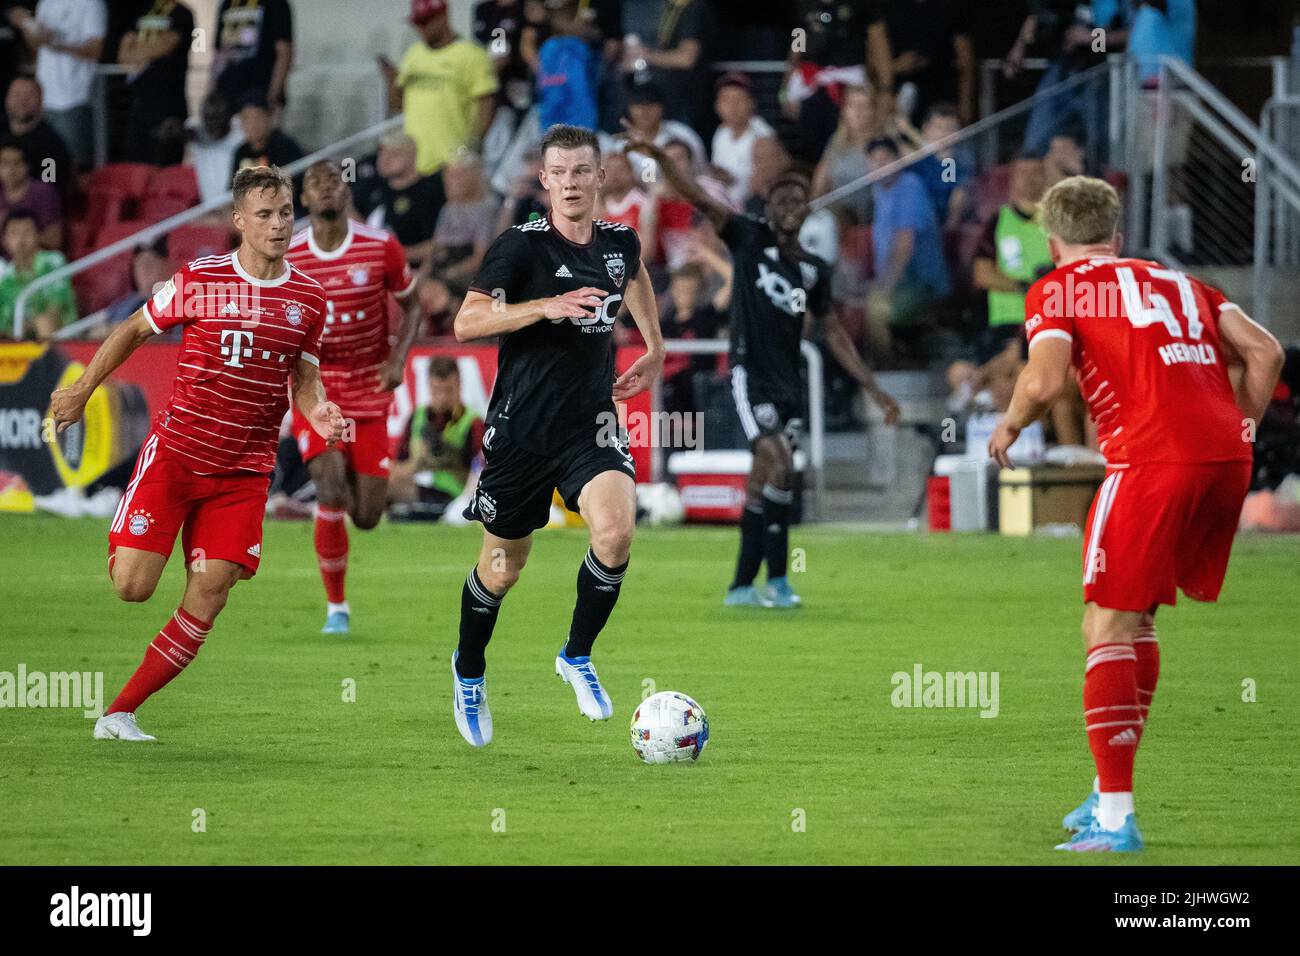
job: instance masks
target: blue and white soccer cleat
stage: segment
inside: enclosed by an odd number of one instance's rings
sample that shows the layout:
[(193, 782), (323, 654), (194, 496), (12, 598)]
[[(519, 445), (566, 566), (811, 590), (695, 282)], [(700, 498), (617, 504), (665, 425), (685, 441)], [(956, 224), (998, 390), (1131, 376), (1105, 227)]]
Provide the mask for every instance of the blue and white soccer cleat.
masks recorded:
[(593, 721), (610, 719), (613, 711), (612, 702), (602, 686), (589, 656), (571, 658), (565, 657), (563, 647), (555, 660), (555, 672), (563, 681), (574, 689), (580, 712)]
[(1081, 830), (1068, 842), (1057, 845), (1054, 849), (1076, 852), (1133, 852), (1142, 850), (1144, 846), (1143, 838), (1136, 825), (1134, 814), (1129, 814), (1125, 819), (1123, 826), (1117, 830), (1104, 830), (1095, 816), (1086, 829)]
[(1092, 791), (1088, 796), (1078, 807), (1066, 814), (1062, 821), (1062, 825), (1065, 829), (1075, 832), (1087, 829), (1094, 820), (1100, 797), (1096, 791)]
[(350, 630), (350, 612), (341, 610), (336, 610), (328, 613), (326, 622), (321, 631), (322, 634), (348, 634)]
[(795, 608), (800, 607), (802, 603), (801, 599), (793, 590), (785, 576), (769, 580), (766, 587), (765, 606), (776, 608)]
[(724, 599), (724, 607), (762, 607), (766, 606), (756, 587), (752, 585), (730, 588)]
[(493, 734), (492, 718), (487, 703), (485, 677), (469, 679), (460, 676), (456, 668), (457, 655), (454, 651), (451, 661), (453, 679), (454, 713), (457, 729), (465, 740), (473, 747), (480, 748), (491, 742)]

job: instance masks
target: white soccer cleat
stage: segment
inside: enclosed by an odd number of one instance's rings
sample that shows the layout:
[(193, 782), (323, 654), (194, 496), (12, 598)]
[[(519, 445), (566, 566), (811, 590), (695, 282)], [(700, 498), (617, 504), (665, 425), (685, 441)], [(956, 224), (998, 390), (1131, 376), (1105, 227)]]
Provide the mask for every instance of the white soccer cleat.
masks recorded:
[(487, 703), (485, 678), (467, 679), (460, 676), (456, 668), (456, 654), (452, 653), (452, 667), (455, 722), (458, 730), (464, 739), (473, 747), (480, 748), (491, 742), (493, 734), (492, 718)]
[(94, 730), (93, 738), (103, 740), (117, 740), (143, 742), (149, 742), (156, 741), (156, 737), (146, 734), (138, 727), (134, 713), (124, 712), (115, 712), (98, 717)]
[(592, 721), (607, 720), (612, 716), (613, 709), (611, 700), (601, 685), (590, 657), (567, 658), (561, 650), (555, 661), (555, 670), (557, 675), (574, 689), (580, 711), (585, 716)]

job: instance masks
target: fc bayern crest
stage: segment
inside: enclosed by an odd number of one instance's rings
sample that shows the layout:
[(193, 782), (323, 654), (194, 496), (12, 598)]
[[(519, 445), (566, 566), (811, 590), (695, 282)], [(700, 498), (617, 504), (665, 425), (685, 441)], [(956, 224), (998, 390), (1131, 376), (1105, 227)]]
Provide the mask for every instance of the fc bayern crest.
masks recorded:
[(147, 511), (141, 510), (136, 510), (131, 513), (128, 520), (128, 529), (131, 534), (135, 536), (142, 536), (146, 534), (150, 527), (152, 516)]
[(626, 267), (624, 259), (622, 255), (617, 255), (606, 258), (605, 263), (607, 271), (611, 279), (617, 288), (621, 288), (626, 274)]
[(285, 316), (288, 323), (293, 326), (298, 326), (302, 320), (302, 308), (296, 303), (290, 303), (285, 310)]
[(350, 272), (351, 280), (354, 286), (363, 286), (368, 282), (369, 276), (369, 268), (363, 265), (354, 267)]

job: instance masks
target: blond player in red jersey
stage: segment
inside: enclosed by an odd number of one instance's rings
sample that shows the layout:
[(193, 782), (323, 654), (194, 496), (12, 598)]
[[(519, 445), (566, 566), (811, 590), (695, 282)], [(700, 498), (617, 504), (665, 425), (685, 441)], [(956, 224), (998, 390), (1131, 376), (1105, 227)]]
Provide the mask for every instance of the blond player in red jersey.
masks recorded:
[(1072, 364), (1107, 461), (1107, 475), (1095, 498), (1084, 533), (1085, 728), (1097, 770), (1093, 793), (1062, 821), (1076, 835), (1057, 849), (1087, 852), (1141, 850), (1133, 805), (1133, 763), (1156, 687), (1160, 661), (1154, 621), (1159, 604), (1175, 604), (1177, 588), (1193, 600), (1216, 601), (1222, 585), (1241, 508), (1250, 483), (1254, 430), (1275, 388), (1284, 358), (1280, 344), (1216, 289), (1156, 262), (1120, 257), (1119, 198), (1103, 180), (1075, 176), (1054, 185), (1039, 207), (1056, 269), (1030, 287), (1026, 303), (1029, 356), (1007, 413), (989, 442), (989, 453), (1004, 467), (1013, 467), (1008, 452), (1023, 428), (1043, 415), (1061, 394)]
[[(317, 492), (314, 543), (328, 603), (323, 633), (349, 633), (350, 609), (346, 599), (345, 582), (349, 545), (345, 518), (350, 516), (357, 529), (369, 530), (378, 524), (387, 500), (389, 465), (387, 416), (392, 390), (401, 383), (407, 354), (418, 329), (419, 311), (414, 279), (401, 244), (391, 234), (349, 219), (350, 192), (338, 163), (323, 160), (306, 170), (301, 198), (310, 215), (310, 226), (292, 238), (286, 258), (296, 267), (322, 284), (326, 298), (326, 316), (320, 355), (322, 381), (331, 399), (339, 405), (346, 421), (344, 441), (328, 444), (301, 413), (295, 410), (293, 429)], [(389, 345), (388, 297), (391, 293), (407, 306), (394, 348)]]
[(339, 440), (345, 424), (338, 407), (326, 400), (317, 366), (326, 302), (320, 285), (284, 261), (293, 223), (292, 183), (273, 166), (241, 169), (233, 183), (233, 223), (243, 239), (235, 252), (194, 260), (177, 273), (108, 337), (76, 382), (53, 393), (50, 413), (60, 432), (79, 419), (92, 392), (146, 340), (171, 328), (184, 328), (171, 400), (157, 415), (109, 531), (109, 575), (120, 599), (140, 603), (152, 596), (179, 533), (185, 554), (187, 581), (181, 604), (147, 649), (143, 661), (94, 728), (95, 739), (153, 741), (136, 724), (135, 710), (195, 659), (234, 585), (258, 571), (267, 488), (275, 461), (278, 433), (292, 384), (294, 404), (325, 439)]

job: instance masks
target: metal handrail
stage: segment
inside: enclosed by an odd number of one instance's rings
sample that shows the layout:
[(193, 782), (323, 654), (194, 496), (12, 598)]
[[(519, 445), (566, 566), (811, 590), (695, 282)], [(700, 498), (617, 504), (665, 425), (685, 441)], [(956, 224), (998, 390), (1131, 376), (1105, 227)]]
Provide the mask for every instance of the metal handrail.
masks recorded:
[[(44, 287), (71, 277), (124, 252), (131, 251), (140, 245), (149, 243), (174, 229), (202, 218), (231, 204), (232, 194), (228, 192), (161, 221), (41, 276), (25, 287), (16, 299), (14, 309), (14, 339), (21, 339), (24, 327), (26, 306), (31, 296)], [(319, 160), (329, 158), (354, 145), (378, 138), (390, 131), (401, 127), (405, 117), (399, 114), (313, 152), (284, 167), (284, 172), (295, 176)]]
[(813, 200), (810, 205), (814, 211), (832, 204), (904, 169), (927, 157), (979, 135), (1005, 121), (1030, 110), (1038, 103), (1094, 79), (1110, 68), (1108, 63), (1103, 62), (1077, 73), (1058, 83), (1000, 111), (980, 119), (948, 136), (917, 148), (879, 169), (865, 174)]

